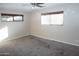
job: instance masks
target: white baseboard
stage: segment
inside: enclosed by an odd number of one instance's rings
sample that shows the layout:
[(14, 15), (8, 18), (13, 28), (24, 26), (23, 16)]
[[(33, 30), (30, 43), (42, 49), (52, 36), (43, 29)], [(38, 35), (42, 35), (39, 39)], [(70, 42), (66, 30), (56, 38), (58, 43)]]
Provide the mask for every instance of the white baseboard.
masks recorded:
[(24, 35), (16, 36), (5, 39), (5, 41), (8, 40), (12, 40), (20, 38), (26, 36), (30, 35), (28, 34)]
[(51, 40), (63, 43), (75, 46), (78, 46), (79, 48), (79, 45), (77, 44), (75, 44), (68, 42), (56, 40), (51, 38), (38, 35), (32, 34), (25, 34), (27, 35), (22, 35), (10, 38), (4, 39), (7, 40), (12, 40), (20, 38), (26, 36), (31, 35), (41, 38), (47, 39), (48, 41), (48, 39)]
[(33, 34), (31, 34), (31, 35), (41, 38), (47, 39), (48, 41), (48, 39), (51, 40), (63, 43), (75, 46), (78, 46), (79, 48), (79, 45), (77, 44), (75, 44), (68, 42), (61, 41), (57, 40), (47, 37), (37, 35)]

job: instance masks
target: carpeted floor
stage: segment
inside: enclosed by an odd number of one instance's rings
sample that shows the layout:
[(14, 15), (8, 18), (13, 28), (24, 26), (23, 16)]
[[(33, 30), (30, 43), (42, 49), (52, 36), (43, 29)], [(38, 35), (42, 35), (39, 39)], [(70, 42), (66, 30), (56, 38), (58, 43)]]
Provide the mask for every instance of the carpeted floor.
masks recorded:
[(0, 42), (0, 56), (79, 56), (79, 47), (74, 46), (62, 43), (54, 41), (48, 40), (47, 40), (33, 36), (29, 35), (31, 36), (28, 36), (20, 38), (13, 40), (11, 40)]

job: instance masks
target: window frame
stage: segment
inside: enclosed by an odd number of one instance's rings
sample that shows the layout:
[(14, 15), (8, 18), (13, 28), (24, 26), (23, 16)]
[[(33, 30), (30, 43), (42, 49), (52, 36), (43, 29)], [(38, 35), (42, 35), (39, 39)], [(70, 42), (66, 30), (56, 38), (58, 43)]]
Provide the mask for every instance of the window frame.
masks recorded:
[[(23, 22), (24, 20), (24, 15), (18, 14), (11, 14), (5, 13), (1, 13), (1, 22)], [(2, 16), (11, 16), (13, 19), (13, 21), (9, 21), (5, 20), (7, 21), (2, 20)], [(21, 16), (22, 18), (22, 20), (14, 20), (15, 15), (16, 16)]]
[[(59, 14), (63, 14), (63, 18), (64, 16), (64, 11), (55, 11), (57, 12), (53, 12), (41, 13), (41, 17), (43, 15), (50, 15)], [(63, 26), (64, 25), (64, 21), (63, 19), (63, 24), (45, 24), (48, 25), (52, 25)]]

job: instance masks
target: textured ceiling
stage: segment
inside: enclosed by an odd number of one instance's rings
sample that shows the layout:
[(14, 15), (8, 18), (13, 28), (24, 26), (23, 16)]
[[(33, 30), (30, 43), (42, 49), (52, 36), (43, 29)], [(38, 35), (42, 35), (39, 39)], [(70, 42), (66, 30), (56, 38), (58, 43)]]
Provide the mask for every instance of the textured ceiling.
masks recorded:
[(0, 10), (7, 10), (18, 11), (29, 12), (27, 11), (37, 10), (44, 9), (50, 7), (57, 6), (55, 5), (59, 5), (61, 4), (55, 3), (45, 3), (44, 6), (46, 6), (42, 8), (38, 7), (33, 8), (31, 4), (29, 3), (0, 3)]
[[(21, 11), (21, 12), (30, 12), (34, 10), (44, 10), (44, 9), (49, 9), (49, 8), (56, 8), (57, 6), (64, 6), (64, 5), (69, 5), (69, 4), (66, 3), (44, 3), (44, 5), (46, 7), (40, 8), (40, 7), (36, 7), (34, 9), (30, 3), (0, 3), (0, 10)], [(72, 5), (70, 4), (70, 5)], [(79, 5), (79, 4), (78, 5)]]

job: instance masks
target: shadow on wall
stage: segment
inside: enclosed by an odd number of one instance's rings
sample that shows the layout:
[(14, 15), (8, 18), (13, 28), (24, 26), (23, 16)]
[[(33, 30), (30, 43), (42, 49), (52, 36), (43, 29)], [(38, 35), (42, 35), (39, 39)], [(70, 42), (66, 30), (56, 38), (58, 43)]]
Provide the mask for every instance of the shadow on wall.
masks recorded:
[(4, 40), (4, 39), (8, 38), (8, 27), (7, 26), (1, 29), (0, 30), (0, 41)]

